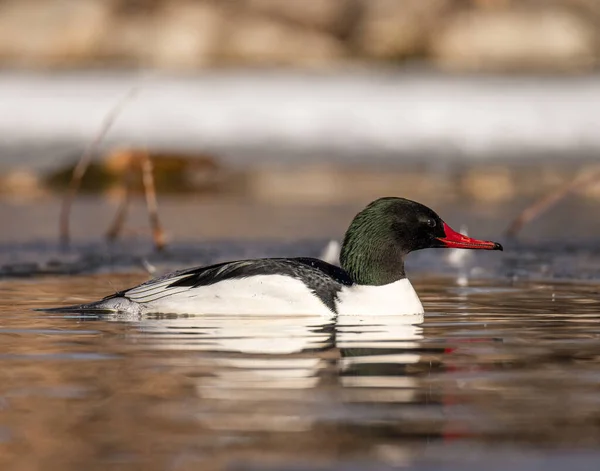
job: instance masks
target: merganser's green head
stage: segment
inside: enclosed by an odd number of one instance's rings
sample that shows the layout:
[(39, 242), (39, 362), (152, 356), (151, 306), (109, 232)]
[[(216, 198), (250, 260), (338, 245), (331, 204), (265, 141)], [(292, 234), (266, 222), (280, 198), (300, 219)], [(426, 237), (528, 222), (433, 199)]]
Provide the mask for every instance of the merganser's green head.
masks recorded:
[(461, 234), (452, 229), (431, 209), (419, 203), (407, 199), (394, 197), (385, 197), (373, 201), (355, 217), (345, 235), (340, 257), (341, 265), (357, 284), (380, 285), (391, 283), (405, 277), (404, 264), (405, 255), (413, 251), (428, 248), (457, 248), (495, 250), (504, 250), (499, 243), (474, 239)]

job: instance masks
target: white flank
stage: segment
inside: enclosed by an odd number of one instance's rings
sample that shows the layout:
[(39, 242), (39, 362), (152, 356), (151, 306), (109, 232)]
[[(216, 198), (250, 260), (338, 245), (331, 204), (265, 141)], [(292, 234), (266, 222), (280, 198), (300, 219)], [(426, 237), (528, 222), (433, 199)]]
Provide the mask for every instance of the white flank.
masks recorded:
[(346, 316), (363, 316), (371, 315), (375, 316), (424, 314), (423, 307), (413, 287), (409, 280), (405, 278), (389, 284), (380, 286), (355, 285), (343, 288), (338, 296), (337, 310), (339, 315)]
[[(169, 284), (173, 283), (177, 277), (151, 284), (134, 288), (124, 294), (135, 303), (139, 303), (137, 312), (141, 314), (150, 313), (191, 314), (282, 315), (314, 315), (331, 316), (332, 312), (319, 299), (302, 281), (285, 275), (259, 275), (245, 278), (225, 280), (208, 286), (167, 288)], [(109, 301), (115, 304), (119, 302), (117, 298)]]
[[(115, 298), (102, 302), (101, 307), (123, 313), (140, 315), (150, 313), (204, 315), (311, 315), (331, 317), (333, 313), (301, 280), (285, 275), (258, 275), (245, 278), (223, 280), (211, 285), (195, 287), (168, 287), (180, 277), (173, 277), (133, 288), (126, 292), (124, 297)], [(336, 303), (337, 311), (340, 316), (373, 316), (418, 315), (424, 313), (423, 307), (408, 278), (381, 286), (372, 286), (362, 285), (344, 286), (338, 294)]]

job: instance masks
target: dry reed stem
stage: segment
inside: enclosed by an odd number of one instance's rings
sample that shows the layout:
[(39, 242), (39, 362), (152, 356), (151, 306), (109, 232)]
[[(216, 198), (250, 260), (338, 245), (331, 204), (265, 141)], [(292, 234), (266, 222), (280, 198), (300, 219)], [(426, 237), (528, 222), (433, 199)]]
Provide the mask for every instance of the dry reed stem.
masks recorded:
[(133, 88), (112, 108), (104, 119), (100, 129), (89, 146), (85, 149), (73, 171), (72, 177), (61, 207), (59, 219), (59, 236), (62, 247), (68, 247), (70, 240), (70, 214), (73, 201), (81, 185), (81, 181), (91, 162), (95, 151), (106, 135), (125, 106), (137, 93), (138, 89)]
[(158, 208), (156, 192), (153, 173), (153, 164), (147, 152), (143, 152), (141, 160), (142, 179), (147, 209), (154, 243), (157, 250), (163, 250), (166, 244), (164, 232), (161, 225), (158, 214)]
[(508, 237), (513, 237), (527, 224), (547, 210), (576, 189), (585, 187), (597, 181), (600, 177), (600, 170), (596, 170), (579, 176), (547, 194), (544, 195), (524, 210), (514, 219), (505, 232)]
[(114, 241), (118, 237), (122, 230), (131, 199), (134, 169), (132, 161), (129, 160), (124, 178), (124, 191), (121, 195), (117, 212), (106, 234), (106, 238), (110, 241)]
[(123, 228), (128, 208), (131, 200), (134, 172), (139, 170), (141, 172), (145, 201), (154, 243), (157, 250), (163, 250), (166, 244), (164, 232), (162, 228), (158, 214), (158, 207), (156, 191), (153, 172), (153, 163), (147, 151), (140, 152), (130, 151), (127, 156), (125, 169), (126, 169), (123, 179), (124, 185), (124, 190), (120, 199), (119, 206), (114, 220), (106, 234), (108, 240), (113, 241), (119, 236)]

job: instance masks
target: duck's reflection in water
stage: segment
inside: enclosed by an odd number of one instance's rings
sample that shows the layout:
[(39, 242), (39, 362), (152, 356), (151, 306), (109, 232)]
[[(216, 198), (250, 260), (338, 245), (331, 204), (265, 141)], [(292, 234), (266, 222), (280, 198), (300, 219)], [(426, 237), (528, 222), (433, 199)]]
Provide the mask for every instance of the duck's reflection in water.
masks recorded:
[(321, 316), (265, 317), (214, 316), (173, 317), (157, 316), (136, 321), (135, 342), (148, 348), (174, 352), (187, 351), (190, 355), (172, 357), (171, 362), (183, 362), (186, 374), (193, 378), (195, 391), (200, 398), (196, 415), (203, 425), (216, 430), (245, 431), (308, 431), (317, 423), (343, 422), (352, 416), (351, 404), (369, 402), (410, 402), (414, 395), (414, 379), (407, 375), (406, 366), (418, 362), (420, 357), (416, 352), (422, 337), (422, 316), (365, 316), (325, 318)]
[(306, 351), (330, 348), (333, 342), (335, 320), (333, 316), (329, 318), (318, 316), (286, 316), (274, 318), (273, 316), (206, 316), (161, 316), (147, 317), (137, 322), (139, 329), (151, 342), (155, 347), (171, 350), (187, 350), (274, 355), (287, 355)]
[(336, 326), (336, 343), (341, 355), (339, 362), (340, 381), (345, 390), (347, 400), (375, 402), (410, 402), (414, 400), (417, 383), (416, 378), (408, 375), (407, 366), (419, 362), (420, 358), (418, 351), (423, 335), (421, 324), (424, 319), (423, 314), (410, 316), (351, 316), (338, 318)]

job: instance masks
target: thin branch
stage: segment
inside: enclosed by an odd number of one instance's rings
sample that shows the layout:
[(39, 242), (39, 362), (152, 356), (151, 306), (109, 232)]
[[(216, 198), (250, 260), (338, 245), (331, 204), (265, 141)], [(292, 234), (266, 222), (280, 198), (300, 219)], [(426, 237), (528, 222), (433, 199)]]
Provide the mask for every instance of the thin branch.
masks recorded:
[(124, 187), (124, 191), (120, 198), (120, 200), (116, 215), (106, 234), (106, 238), (111, 242), (115, 240), (118, 237), (122, 230), (127, 212), (131, 201), (131, 197), (135, 168), (135, 161), (129, 156), (126, 168), (126, 172), (124, 176), (121, 180)]
[(61, 208), (59, 219), (59, 234), (61, 245), (66, 248), (70, 241), (70, 231), (69, 222), (71, 209), (73, 201), (81, 185), (82, 179), (90, 164), (93, 157), (94, 153), (114, 123), (114, 122), (125, 106), (138, 92), (138, 88), (134, 87), (111, 109), (103, 121), (100, 129), (93, 140), (81, 155), (80, 159), (75, 167), (66, 193)]
[(597, 181), (600, 177), (600, 170), (593, 170), (568, 182), (547, 194), (544, 195), (520, 213), (518, 217), (513, 220), (506, 231), (506, 235), (513, 238), (522, 228), (525, 225), (543, 213), (574, 190), (583, 188)]
[(155, 246), (158, 251), (163, 250), (166, 244), (164, 232), (161, 225), (158, 214), (158, 208), (156, 192), (153, 173), (153, 165), (147, 151), (142, 154), (141, 168), (142, 166), (142, 179), (144, 190), (150, 225)]

